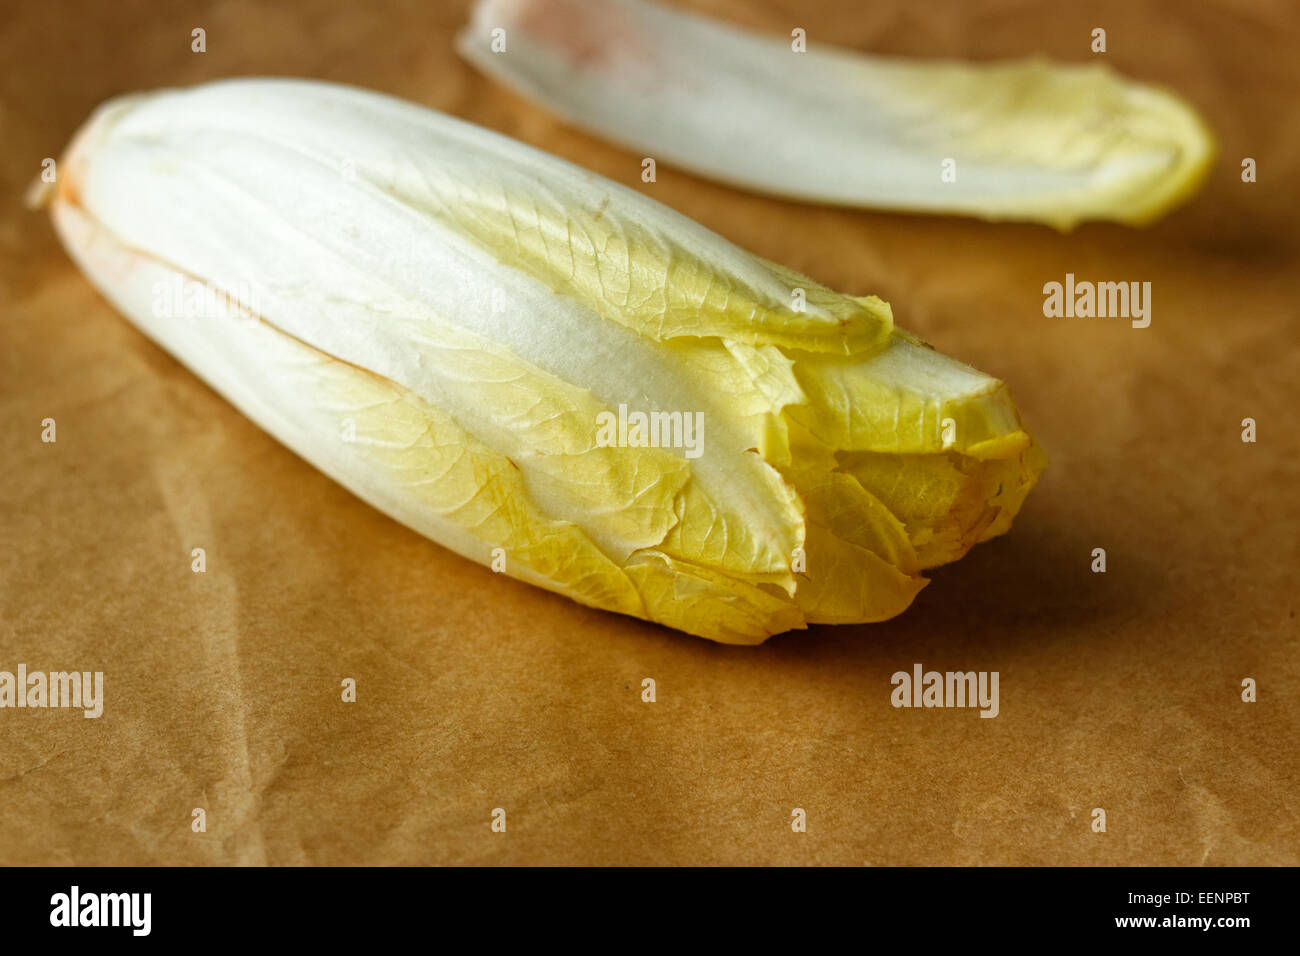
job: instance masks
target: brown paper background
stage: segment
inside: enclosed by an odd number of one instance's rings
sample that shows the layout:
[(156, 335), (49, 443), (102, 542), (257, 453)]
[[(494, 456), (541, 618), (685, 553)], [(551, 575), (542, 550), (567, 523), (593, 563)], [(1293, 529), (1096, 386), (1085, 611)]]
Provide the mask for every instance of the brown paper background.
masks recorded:
[[(475, 73), (451, 51), (465, 8), (455, 3), (6, 3), (0, 24), (0, 457), (0, 668), (104, 670), (107, 706), (97, 721), (68, 710), (0, 710), (0, 864), (672, 864), (1300, 864), (1297, 812), (1297, 294), (1300, 12), (1286, 2), (1218, 3), (835, 2), (709, 0), (695, 5), (739, 23), (869, 51), (985, 58), (1033, 53), (1086, 62), (1091, 28), (1107, 28), (1110, 65), (1176, 89), (1204, 112), (1220, 140), (1221, 158), (1196, 201), (1147, 230), (1093, 224), (1063, 236), (1039, 227), (825, 209), (748, 195), (660, 165), (657, 184), (641, 184), (639, 158), (565, 126)], [(750, 249), (845, 291), (891, 299), (899, 324), (1007, 382), (1053, 462), (1011, 533), (937, 573), (908, 613), (886, 624), (792, 632), (755, 649), (727, 647), (601, 612), (493, 574), (397, 525), (282, 448), (112, 312), (62, 253), (45, 216), (22, 208), (21, 191), (99, 101), (121, 92), (237, 74), (292, 74), (360, 84), (470, 118), (641, 189)], [(889, 675), (912, 666), (1000, 671), (1001, 715), (891, 708)], [(1041, 285), (1070, 271), (1082, 279), (1152, 281), (1153, 325), (1134, 331), (1124, 320), (1044, 319)], [(1258, 160), (1259, 183), (1240, 183), (1241, 156)], [(1091, 548), (1107, 548), (1109, 573), (1089, 572)], [(207, 28), (207, 54), (189, 52), (191, 27)], [(508, 810), (508, 833), (489, 832), (492, 808)], [(207, 548), (208, 573), (190, 572), (192, 547)], [(340, 702), (341, 678), (358, 680), (358, 703)], [(1108, 833), (1091, 833), (1091, 808), (1108, 810)], [(791, 808), (808, 811), (808, 833), (791, 833)], [(1258, 420), (1258, 444), (1239, 440), (1245, 416)], [(658, 703), (641, 703), (640, 680), (658, 681)], [(57, 444), (39, 441), (45, 416), (58, 420)], [(207, 809), (207, 833), (190, 832), (193, 807)], [(1258, 703), (1239, 700), (1246, 676), (1259, 682)]]

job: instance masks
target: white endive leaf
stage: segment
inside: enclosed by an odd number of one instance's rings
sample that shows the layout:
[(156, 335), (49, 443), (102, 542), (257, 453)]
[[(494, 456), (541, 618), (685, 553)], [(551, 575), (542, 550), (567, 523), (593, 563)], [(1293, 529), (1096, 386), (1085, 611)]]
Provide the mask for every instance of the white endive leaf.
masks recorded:
[[(745, 252), (652, 200), (516, 142), (434, 112), (361, 90), (303, 81), (239, 80), (123, 98), (103, 106), (74, 139), (50, 202), (60, 237), (87, 275), (126, 316), (270, 433), (371, 504), (466, 557), (594, 606), (658, 621), (715, 640), (747, 644), (811, 622), (878, 621), (903, 611), (923, 584), (922, 569), (960, 557), (978, 538), (1005, 531), (1042, 465), (1001, 383), (936, 352), (893, 326), (889, 307), (878, 299), (843, 295)], [(630, 412), (666, 422), (658, 440), (608, 423)]]
[(1038, 221), (1063, 229), (1089, 218), (1143, 224), (1192, 194), (1213, 158), (1213, 140), (1195, 111), (1180, 99), (1153, 87), (1124, 80), (1102, 65), (1066, 66), (1035, 59), (987, 64), (868, 56), (830, 47), (820, 36), (807, 38), (806, 52), (797, 52), (792, 38), (771, 37), (643, 0), (480, 0), (458, 42), (459, 52), (488, 74), (582, 127), (653, 158), (667, 160), (704, 176), (763, 192), (814, 201), (876, 208)]

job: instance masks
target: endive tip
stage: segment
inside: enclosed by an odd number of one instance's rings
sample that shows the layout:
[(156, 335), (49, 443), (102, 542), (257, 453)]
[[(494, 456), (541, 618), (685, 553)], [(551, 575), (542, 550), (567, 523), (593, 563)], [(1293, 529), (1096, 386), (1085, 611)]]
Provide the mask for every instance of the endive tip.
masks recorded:
[(1207, 122), (1200, 112), (1177, 96), (1159, 87), (1147, 87), (1150, 93), (1161, 98), (1181, 121), (1185, 131), (1176, 165), (1169, 175), (1150, 193), (1147, 202), (1137, 207), (1125, 223), (1134, 226), (1147, 226), (1173, 209), (1186, 203), (1198, 192), (1208, 177), (1219, 153), (1218, 142)]
[(1131, 103), (1149, 107), (1159, 118), (1172, 146), (1170, 161), (1160, 174), (1146, 179), (1140, 192), (1129, 194), (1129, 201), (1112, 207), (1108, 214), (1091, 213), (1086, 207), (1069, 206), (1043, 212), (1043, 222), (1062, 233), (1069, 233), (1086, 221), (1108, 221), (1139, 228), (1148, 226), (1191, 200), (1204, 184), (1218, 156), (1219, 146), (1211, 127), (1201, 112), (1176, 93), (1160, 84), (1130, 80), (1108, 64), (1097, 63), (1076, 69), (1096, 74), (1115, 84), (1123, 84)]

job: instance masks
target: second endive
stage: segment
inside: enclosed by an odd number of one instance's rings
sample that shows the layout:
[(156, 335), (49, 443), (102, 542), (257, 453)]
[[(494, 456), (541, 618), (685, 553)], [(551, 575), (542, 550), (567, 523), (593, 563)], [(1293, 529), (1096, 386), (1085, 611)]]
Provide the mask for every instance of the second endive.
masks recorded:
[(93, 282), (133, 322), (278, 439), (371, 504), (458, 553), (589, 605), (653, 620), (714, 640), (747, 644), (808, 623), (878, 621), (903, 611), (924, 584), (922, 570), (958, 558), (976, 542), (1006, 531), (1043, 464), (1002, 384), (895, 330), (886, 302), (838, 294), (783, 267), (759, 259), (656, 202), (543, 152), (433, 111), (362, 90), (306, 81), (239, 80), (111, 100), (80, 130), (62, 164), (51, 204), (62, 241)]

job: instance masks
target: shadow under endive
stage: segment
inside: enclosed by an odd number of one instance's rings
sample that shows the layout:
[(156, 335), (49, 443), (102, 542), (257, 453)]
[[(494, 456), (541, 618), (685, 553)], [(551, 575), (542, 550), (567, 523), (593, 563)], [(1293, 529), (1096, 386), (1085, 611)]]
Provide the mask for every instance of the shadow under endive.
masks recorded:
[(906, 656), (925, 661), (930, 654), (936, 664), (958, 659), (986, 659), (1062, 638), (1105, 640), (1119, 630), (1105, 625), (1137, 615), (1154, 601), (1163, 586), (1159, 567), (1125, 553), (1122, 568), (1109, 567), (1107, 574), (1092, 571), (1094, 536), (1087, 527), (1073, 530), (1050, 526), (1045, 520), (1021, 519), (1010, 533), (976, 546), (960, 561), (926, 572), (931, 581), (906, 612), (885, 622), (853, 625), (817, 625), (775, 636), (757, 648), (700, 644), (726, 656), (756, 655), (778, 665), (838, 662), (841, 666)]

